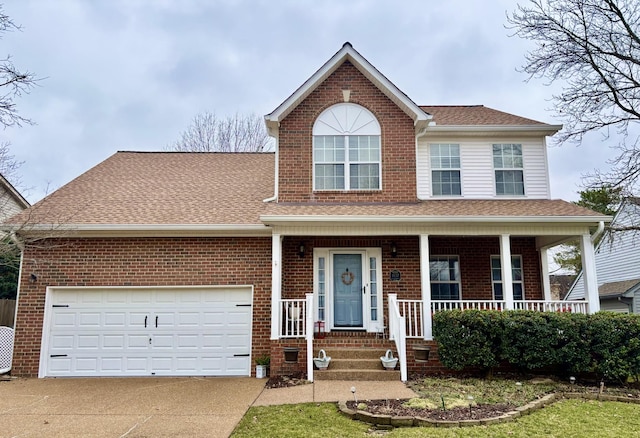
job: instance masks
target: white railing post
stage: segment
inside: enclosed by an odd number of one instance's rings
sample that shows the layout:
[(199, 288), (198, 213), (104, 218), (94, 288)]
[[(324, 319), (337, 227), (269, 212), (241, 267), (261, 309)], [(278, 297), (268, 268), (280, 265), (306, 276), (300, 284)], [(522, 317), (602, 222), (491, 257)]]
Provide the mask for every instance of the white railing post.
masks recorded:
[(314, 325), (314, 320), (313, 316), (314, 312), (313, 307), (313, 294), (306, 294), (306, 329), (307, 351), (307, 377), (310, 382), (314, 382), (313, 359), (313, 347)]
[(502, 234), (499, 238), (500, 244), (501, 271), (503, 292), (503, 296), (505, 303), (506, 310), (514, 310), (513, 290), (512, 267), (511, 258), (510, 235), (506, 234)]
[(394, 340), (400, 364), (401, 378), (403, 382), (407, 381), (406, 345), (406, 322), (405, 317), (401, 316), (398, 304), (397, 294), (389, 294), (388, 299), (390, 335), (390, 339)]
[(271, 302), (271, 339), (274, 340), (279, 339), (282, 326), (282, 311), (280, 303), (281, 295), (281, 269), (282, 247), (282, 237), (278, 234), (272, 234), (272, 279)]
[(422, 323), (422, 333), (425, 340), (433, 340), (432, 325), (431, 292), (429, 255), (429, 240), (428, 235), (420, 235), (420, 264), (421, 286), (421, 296), (423, 304), (421, 317)]
[(584, 285), (585, 297), (588, 303), (589, 313), (595, 313), (600, 310), (600, 306), (598, 286), (596, 273), (595, 254), (592, 240), (590, 233), (586, 233), (581, 236), (580, 245), (581, 243), (582, 268)]

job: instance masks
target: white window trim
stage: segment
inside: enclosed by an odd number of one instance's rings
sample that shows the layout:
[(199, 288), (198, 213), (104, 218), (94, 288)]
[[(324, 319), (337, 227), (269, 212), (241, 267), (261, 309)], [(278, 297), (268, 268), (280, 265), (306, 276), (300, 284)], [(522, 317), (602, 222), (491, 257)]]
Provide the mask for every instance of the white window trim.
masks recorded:
[[(458, 199), (464, 196), (463, 174), (462, 163), (462, 148), (460, 143), (448, 142), (439, 142), (437, 143), (428, 143), (427, 151), (429, 166), (429, 174), (428, 174), (430, 190), (431, 191), (430, 196), (434, 198), (443, 199), (447, 198)], [(433, 171), (458, 171), (460, 178), (460, 194), (458, 195), (451, 194), (447, 195), (438, 195), (434, 194), (434, 190)], [(431, 147), (434, 145), (458, 145), (458, 158), (461, 165), (457, 168), (435, 168), (433, 162), (431, 154)]]
[[(339, 103), (324, 110), (317, 118), (312, 129), (312, 186), (314, 192), (363, 192), (382, 191), (383, 184), (382, 177), (382, 138), (380, 125), (373, 113), (364, 107), (351, 103)], [(344, 161), (316, 162), (315, 157), (315, 138), (323, 136), (344, 136), (345, 157)], [(377, 136), (379, 140), (379, 161), (351, 161), (349, 155), (349, 140), (350, 136)], [(340, 164), (344, 165), (344, 188), (320, 189), (316, 187), (316, 164), (336, 165)], [(377, 164), (379, 186), (375, 188), (351, 188), (350, 169), (351, 164)]]
[[(384, 318), (385, 304), (383, 298), (382, 255), (381, 248), (372, 247), (366, 248), (314, 248), (313, 254), (314, 258), (313, 267), (314, 321), (318, 321), (318, 314), (319, 280), (318, 275), (319, 257), (325, 257), (325, 330), (344, 330), (344, 328), (334, 328), (333, 301), (333, 254), (362, 254), (363, 274), (363, 285), (366, 289), (366, 293), (363, 299), (363, 327), (367, 332), (376, 333), (382, 332), (384, 328)], [(378, 287), (377, 294), (377, 321), (371, 321), (371, 314), (370, 275), (369, 260), (372, 256), (376, 258), (376, 280)]]
[[(458, 300), (463, 300), (462, 279), (462, 267), (460, 262), (460, 258), (458, 254), (429, 254), (429, 276), (431, 276), (430, 265), (433, 258), (456, 258), (458, 262), (459, 270), (459, 274), (460, 278), (456, 281), (434, 281), (432, 278), (430, 281), (430, 285), (437, 284), (458, 284), (459, 296)], [(434, 299), (431, 295), (432, 291), (429, 289), (429, 293), (433, 301), (441, 301), (438, 299)]]
[[(522, 300), (526, 299), (525, 298), (525, 293), (524, 270), (523, 259), (522, 255), (518, 254), (512, 254), (511, 257), (512, 280), (512, 284), (521, 284), (522, 294)], [(500, 255), (491, 255), (490, 260), (490, 271), (492, 287), (492, 296), (494, 300), (498, 300), (495, 296), (495, 290), (494, 285), (499, 283), (503, 285), (502, 276), (500, 281), (493, 280), (493, 268), (492, 263), (494, 259), (500, 260)], [(520, 268), (522, 271), (521, 280), (519, 281), (513, 280), (513, 268), (514, 270), (513, 261), (514, 258), (518, 258), (520, 262)], [(504, 294), (504, 287), (503, 289), (503, 296), (502, 301), (505, 301)], [(502, 272), (499, 273), (502, 274)]]
[[(491, 145), (491, 159), (493, 170), (493, 188), (495, 196), (502, 199), (507, 198), (519, 198), (526, 197), (527, 192), (526, 185), (526, 181), (524, 149), (522, 143), (502, 143), (492, 142)], [(521, 149), (522, 167), (506, 167), (496, 168), (494, 161), (493, 148), (496, 145), (504, 146), (507, 145), (518, 145)], [(497, 187), (496, 171), (521, 171), (523, 179), (523, 194), (498, 194)]]

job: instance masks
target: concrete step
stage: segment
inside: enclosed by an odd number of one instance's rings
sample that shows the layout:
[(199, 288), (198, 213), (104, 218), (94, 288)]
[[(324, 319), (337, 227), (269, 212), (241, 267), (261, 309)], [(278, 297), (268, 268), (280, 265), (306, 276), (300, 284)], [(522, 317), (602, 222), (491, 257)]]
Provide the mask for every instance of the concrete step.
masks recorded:
[(314, 370), (314, 380), (335, 380), (358, 381), (400, 381), (400, 371), (374, 370), (332, 370), (333, 360), (331, 365), (330, 363), (329, 369), (321, 371)]
[(335, 370), (382, 370), (384, 369), (380, 360), (379, 357), (375, 359), (336, 359), (332, 357), (332, 359), (329, 365), (329, 368)]
[[(378, 348), (355, 347), (349, 348), (341, 348), (328, 347), (324, 349), (326, 354), (334, 359), (379, 359), (380, 357), (385, 355), (386, 350)], [(319, 349), (314, 349), (314, 357), (319, 357)], [(396, 351), (392, 349), (395, 358), (397, 356)]]

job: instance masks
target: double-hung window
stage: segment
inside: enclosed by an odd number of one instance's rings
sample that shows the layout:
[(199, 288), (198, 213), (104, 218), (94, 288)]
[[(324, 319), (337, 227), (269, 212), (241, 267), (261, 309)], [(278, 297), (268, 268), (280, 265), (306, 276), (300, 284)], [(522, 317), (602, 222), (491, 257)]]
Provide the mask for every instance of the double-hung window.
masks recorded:
[(459, 260), (457, 256), (432, 256), (429, 261), (430, 271), (431, 295), (431, 300), (460, 300), (460, 271)]
[(519, 196), (524, 195), (524, 176), (523, 167), (522, 144), (493, 144), (493, 162), (495, 174), (496, 191), (496, 195), (507, 196)]
[(370, 111), (358, 105), (349, 103), (345, 103), (332, 106), (323, 112), (314, 123), (313, 132), (313, 158), (314, 190), (381, 190), (381, 143), (380, 126), (377, 120)]
[[(524, 298), (523, 278), (522, 261), (522, 257), (519, 255), (512, 255), (511, 260), (512, 273), (513, 295), (514, 300), (523, 300)], [(501, 260), (500, 256), (491, 256), (491, 271), (494, 300), (504, 300), (501, 264)]]
[(457, 196), (461, 195), (460, 162), (460, 148), (458, 144), (430, 144), (430, 157), (432, 180), (432, 192), (434, 196)]

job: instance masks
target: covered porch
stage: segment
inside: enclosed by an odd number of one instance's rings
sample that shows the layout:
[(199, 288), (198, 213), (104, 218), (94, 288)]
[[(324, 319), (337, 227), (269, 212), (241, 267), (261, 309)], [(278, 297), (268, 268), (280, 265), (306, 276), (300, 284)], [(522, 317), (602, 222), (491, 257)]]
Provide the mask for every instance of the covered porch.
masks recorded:
[[(293, 340), (306, 341), (306, 369), (309, 380), (313, 380), (314, 332), (358, 332), (365, 336), (374, 336), (393, 341), (400, 360), (401, 380), (407, 380), (407, 366), (411, 359), (407, 354), (407, 341), (433, 342), (432, 315), (436, 312), (455, 309), (504, 310), (528, 310), (544, 312), (594, 313), (599, 310), (593, 246), (595, 236), (603, 226), (593, 220), (575, 223), (494, 222), (460, 223), (338, 223), (310, 221), (299, 218), (276, 221), (263, 219), (273, 228), (272, 256), (271, 341)], [(552, 301), (549, 279), (548, 250), (564, 241), (577, 238), (581, 241), (588, 300), (582, 301)]]

